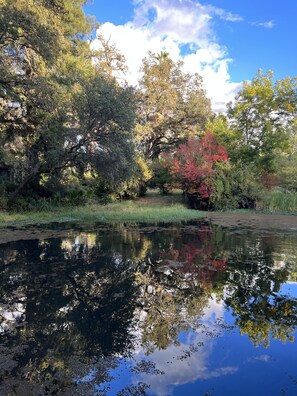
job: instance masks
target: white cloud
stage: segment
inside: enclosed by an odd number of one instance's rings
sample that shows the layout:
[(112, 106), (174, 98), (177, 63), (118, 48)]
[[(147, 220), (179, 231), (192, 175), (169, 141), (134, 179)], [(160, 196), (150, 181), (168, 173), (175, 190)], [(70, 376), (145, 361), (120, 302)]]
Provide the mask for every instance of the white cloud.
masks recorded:
[(271, 29), (272, 28), (276, 25), (275, 24), (271, 19), (270, 21), (262, 22), (253, 22), (252, 25), (262, 27)]
[(197, 4), (190, 0), (144, 0), (139, 2), (136, 8), (134, 21), (135, 27), (145, 27), (150, 30), (151, 35), (159, 37), (169, 36), (181, 43), (187, 43), (194, 42), (199, 45), (203, 45), (204, 41), (208, 38), (211, 33), (209, 21), (211, 16), (205, 7), (201, 6), (198, 2)]
[[(143, 59), (149, 50), (156, 53), (167, 51), (173, 60), (183, 59), (186, 71), (193, 73), (197, 72), (204, 78), (204, 85), (208, 95), (211, 99), (214, 111), (224, 111), (226, 103), (232, 99), (242, 84), (231, 82), (228, 66), (232, 60), (228, 57), (226, 48), (219, 45), (212, 27), (214, 17), (234, 22), (242, 20), (241, 17), (212, 6), (204, 6), (192, 0), (136, 0), (135, 5), (135, 12), (134, 19), (124, 25), (115, 25), (109, 22), (103, 24), (100, 29), (102, 34), (113, 42), (125, 57), (129, 72), (126, 77), (130, 84), (136, 85), (140, 77), (140, 67)], [(100, 45), (98, 41), (94, 41), (91, 46), (96, 49)], [(184, 53), (185, 46), (189, 51)]]
[(228, 21), (234, 22), (238, 22), (243, 21), (243, 18), (241, 16), (227, 12), (224, 10), (223, 9), (210, 6), (209, 5), (209, 9), (212, 10), (213, 10), (214, 14), (219, 16), (222, 19)]

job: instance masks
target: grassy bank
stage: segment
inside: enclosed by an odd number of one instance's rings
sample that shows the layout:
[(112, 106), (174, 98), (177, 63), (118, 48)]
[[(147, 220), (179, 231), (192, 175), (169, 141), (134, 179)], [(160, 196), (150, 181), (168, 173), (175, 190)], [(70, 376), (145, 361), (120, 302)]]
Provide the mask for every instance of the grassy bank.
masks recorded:
[[(181, 193), (177, 191), (169, 195), (161, 195), (156, 191), (149, 191), (146, 197), (131, 201), (126, 201), (116, 202), (105, 205), (94, 204), (80, 207), (70, 208), (65, 207), (55, 208), (45, 211), (36, 211), (17, 213), (0, 211), (0, 227), (4, 228), (11, 226), (19, 227), (29, 225), (46, 224), (54, 222), (80, 222), (84, 223), (99, 222), (111, 222), (152, 223), (161, 222), (168, 223), (192, 220), (204, 217), (208, 217), (212, 218), (216, 216), (216, 212), (205, 212), (188, 209), (183, 202)], [(259, 210), (231, 210), (220, 214), (225, 217), (229, 215), (240, 215), (283, 214), (297, 214), (294, 210), (295, 201), (291, 205), (292, 197), (290, 197), (290, 206), (284, 196), (281, 198), (278, 193), (277, 197), (267, 197), (267, 203)], [(281, 207), (281, 203), (284, 203), (284, 207)], [(272, 198), (277, 198), (274, 202)]]
[(0, 227), (29, 225), (44, 224), (52, 222), (111, 222), (141, 222), (145, 223), (156, 222), (174, 222), (195, 219), (205, 216), (205, 212), (198, 211), (189, 209), (183, 204), (180, 192), (175, 192), (167, 196), (163, 196), (154, 191), (150, 191), (146, 197), (131, 201), (116, 202), (105, 205), (96, 204), (73, 208), (55, 208), (50, 211), (17, 213), (7, 212), (0, 212)]

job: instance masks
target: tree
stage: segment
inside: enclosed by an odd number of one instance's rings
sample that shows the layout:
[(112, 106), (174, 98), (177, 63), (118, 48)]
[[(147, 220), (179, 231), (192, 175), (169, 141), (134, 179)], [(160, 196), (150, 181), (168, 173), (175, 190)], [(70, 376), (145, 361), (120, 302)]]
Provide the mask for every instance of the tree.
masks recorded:
[(99, 49), (93, 52), (94, 60), (99, 68), (108, 76), (113, 76), (117, 78), (117, 79), (126, 83), (125, 75), (128, 70), (125, 59), (124, 55), (118, 50), (115, 44), (111, 42), (111, 38), (105, 38), (103, 34), (99, 31), (97, 35), (97, 43), (99, 43)]
[(292, 78), (288, 77), (274, 82), (273, 73), (268, 71), (265, 75), (262, 71), (259, 71), (251, 82), (245, 82), (242, 89), (235, 98), (235, 104), (229, 104), (228, 113), (231, 128), (235, 130), (238, 134), (238, 138), (237, 142), (238, 146), (236, 160), (246, 164), (252, 162), (260, 172), (275, 172), (275, 161), (278, 155), (282, 153), (289, 153), (291, 148), (290, 143), (292, 136), (296, 130), (297, 100), (297, 78)]
[[(28, 171), (10, 197), (12, 199), (26, 187), (31, 187), (37, 193), (40, 189), (40, 178), (47, 176), (46, 186), (50, 185), (52, 179), (58, 179), (59, 183), (63, 184), (63, 174), (66, 169), (72, 169), (72, 172), (80, 174), (82, 179), (85, 171), (91, 171), (95, 178), (99, 175), (107, 178), (112, 188), (118, 185), (124, 180), (130, 177), (133, 170), (134, 153), (133, 132), (134, 121), (133, 90), (120, 87), (113, 79), (106, 79), (103, 75), (97, 74), (91, 78), (81, 81), (78, 90), (74, 92), (68, 104), (68, 113), (64, 101), (64, 107), (60, 104), (53, 104), (53, 116), (44, 119), (41, 125), (41, 132), (39, 136), (30, 147), (34, 155), (30, 156), (28, 161), (23, 151), (27, 147), (21, 146), (18, 154)], [(37, 128), (35, 133), (40, 132)], [(52, 95), (51, 100), (56, 96)]]
[(136, 128), (137, 138), (144, 153), (146, 160), (150, 160), (158, 158), (161, 153), (177, 146), (195, 133), (197, 129), (202, 129), (211, 113), (210, 102), (206, 95), (202, 85), (202, 78), (197, 74), (193, 75), (183, 72), (183, 62), (180, 61), (175, 63), (165, 52), (158, 55), (149, 52), (148, 57), (143, 60), (142, 71), (144, 76), (140, 79), (138, 114), (138, 123)]
[(40, 1), (37, 5), (33, 0), (14, 3), (2, 0), (0, 23), (2, 33), (0, 37), (2, 76), (0, 90), (1, 101), (0, 106), (0, 140), (4, 149), (5, 161), (11, 164), (13, 185), (11, 186), (10, 201), (13, 202), (18, 195), (26, 190), (39, 194), (49, 194), (44, 189), (45, 183), (40, 180), (45, 178), (48, 186), (52, 178), (63, 182), (63, 171), (70, 168), (77, 172), (90, 168), (97, 173), (107, 175), (112, 185), (130, 176), (129, 171), (134, 152), (132, 132), (134, 127), (134, 92), (129, 88), (121, 88), (112, 76), (106, 75), (105, 70), (92, 64), (92, 54), (86, 39), (94, 26), (85, 16), (82, 10), (83, 0)]
[(52, 143), (61, 142), (65, 133), (65, 126), (71, 106), (70, 97), (73, 82), (83, 68), (86, 73), (91, 67), (90, 60), (85, 63), (85, 55), (89, 54), (88, 44), (83, 40), (84, 36), (91, 32), (92, 26), (86, 18), (82, 10), (83, 0), (68, 0), (50, 1), (44, 0), (37, 3), (33, 0), (13, 2), (2, 0), (0, 22), (1, 71), (0, 92), (1, 99), (0, 112), (0, 136), (1, 142), (13, 167), (13, 180), (16, 187), (10, 198), (14, 199), (29, 182), (33, 182), (37, 185), (42, 163), (48, 152), (52, 152)]
[(227, 114), (220, 113), (218, 114), (213, 114), (209, 119), (206, 124), (206, 129), (204, 130), (211, 131), (216, 136), (218, 143), (228, 148), (228, 156), (231, 161), (236, 160), (238, 145), (238, 141), (240, 136), (238, 131), (236, 129), (232, 128), (226, 115)]
[(1, 68), (0, 94), (3, 102), (17, 101), (21, 107), (25, 107), (26, 98), (30, 93), (30, 89), (35, 88), (41, 78), (45, 80), (53, 72), (59, 70), (59, 78), (63, 77), (67, 68), (78, 62), (80, 54), (89, 52), (88, 43), (81, 39), (87, 34), (91, 32), (93, 26), (91, 22), (86, 19), (81, 7), (86, 2), (82, 0), (55, 0), (51, 1), (42, 0), (37, 3), (32, 0), (13, 2), (6, 0), (1, 0), (0, 28)]
[(199, 208), (208, 207), (212, 193), (214, 189), (215, 177), (220, 169), (219, 164), (228, 162), (227, 151), (223, 146), (219, 145), (216, 136), (210, 132), (206, 132), (204, 136), (200, 140), (193, 138), (186, 143), (179, 146), (169, 163), (170, 172), (178, 186), (186, 193), (194, 207)]
[(84, 168), (90, 168), (106, 176), (114, 184), (118, 184), (131, 178), (133, 174), (133, 165), (136, 160), (136, 156), (134, 148), (134, 122), (135, 118), (134, 105), (135, 100), (134, 91), (131, 87), (123, 87), (119, 86), (114, 78), (107, 78), (99, 73), (84, 84), (82, 90), (78, 92), (74, 99), (74, 106), (77, 122), (77, 129), (74, 135), (74, 139), (69, 144), (68, 153), (72, 151), (82, 161)]

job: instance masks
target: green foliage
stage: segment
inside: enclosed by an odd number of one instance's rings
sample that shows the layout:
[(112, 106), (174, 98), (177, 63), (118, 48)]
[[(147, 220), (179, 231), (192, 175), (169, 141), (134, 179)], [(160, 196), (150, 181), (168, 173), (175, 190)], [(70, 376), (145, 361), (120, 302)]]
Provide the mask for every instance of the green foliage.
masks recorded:
[(78, 188), (70, 191), (64, 198), (64, 202), (70, 206), (79, 206), (85, 204), (87, 201), (87, 192), (82, 189)]
[[(14, 201), (18, 195), (35, 195), (52, 197), (53, 193), (58, 197), (69, 194), (63, 201), (82, 203), (84, 188), (77, 185), (84, 181), (83, 173), (87, 170), (103, 175), (114, 191), (124, 181), (131, 179), (134, 159), (134, 91), (127, 87), (123, 88), (109, 75), (92, 64), (92, 58), (89, 46), (85, 39), (94, 26), (85, 16), (82, 10), (83, 0), (62, 0), (57, 3), (44, 0), (40, 2), (22, 1), (15, 3), (1, 1), (0, 27), (4, 30), (0, 38), (2, 74), (1, 80), (0, 125), (0, 143), (5, 149), (0, 159), (12, 164), (12, 180), (14, 188), (9, 197), (10, 201)], [(63, 170), (72, 168), (77, 177), (72, 187), (67, 186), (63, 177)], [(54, 192), (50, 185), (60, 184), (58, 191)], [(81, 193), (73, 193), (78, 188)], [(41, 182), (47, 178), (46, 184)]]
[(257, 167), (259, 172), (263, 171), (268, 172), (274, 172), (276, 159), (280, 153), (291, 151), (290, 143), (296, 127), (295, 123), (297, 112), (297, 78), (288, 78), (274, 82), (272, 72), (263, 74), (260, 70), (251, 82), (245, 82), (243, 87), (236, 97), (234, 104), (229, 104), (228, 115), (230, 122), (231, 129), (234, 129), (238, 135), (237, 141), (238, 143), (237, 152), (234, 158), (238, 162), (242, 162), (246, 164), (252, 163)]
[(8, 202), (8, 198), (7, 187), (5, 182), (1, 182), (0, 185), (0, 210), (6, 209), (7, 207)]
[(228, 164), (222, 168), (218, 172), (217, 171), (213, 180), (212, 193), (210, 199), (210, 205), (214, 210), (231, 209), (239, 207), (237, 202), (238, 198), (235, 193), (235, 186), (236, 184), (234, 180), (234, 176), (232, 173), (232, 167)]
[(197, 74), (191, 75), (182, 71), (183, 63), (179, 62), (175, 63), (165, 52), (158, 55), (149, 53), (148, 57), (143, 60), (142, 70), (143, 76), (140, 82), (140, 88), (138, 92), (139, 103), (138, 104), (138, 122), (136, 127), (137, 137), (145, 156), (146, 160), (156, 159), (163, 151), (171, 150), (182, 142), (186, 140), (195, 133), (197, 129), (202, 129), (211, 113), (210, 104), (202, 85), (202, 78)]
[(219, 113), (221, 114), (216, 114), (212, 115), (208, 121), (207, 121), (205, 130), (210, 131), (215, 135), (217, 139), (219, 144), (220, 144), (228, 149), (228, 157), (232, 162), (236, 162), (238, 159), (238, 142), (240, 138), (240, 133), (234, 128), (232, 128), (226, 115)]
[(213, 185), (213, 191), (211, 197), (211, 206), (216, 210), (242, 208), (251, 209), (256, 208), (257, 203), (262, 195), (263, 187), (253, 167), (244, 166), (244, 165), (239, 166), (228, 163), (217, 172)]
[(288, 156), (280, 156), (277, 160), (277, 166), (276, 175), (278, 179), (278, 185), (284, 189), (297, 192), (297, 151), (293, 154)]
[(94, 190), (94, 195), (98, 198), (100, 203), (106, 204), (112, 201), (112, 198), (113, 190), (109, 182), (105, 179), (100, 176), (96, 178)]
[(133, 129), (135, 116), (134, 111), (134, 93), (133, 89), (120, 87), (114, 79), (104, 77), (104, 75), (98, 74), (84, 83), (81, 90), (75, 94), (74, 100), (74, 104), (77, 116), (78, 126), (76, 133), (68, 149), (68, 153), (74, 146), (74, 164), (80, 159), (85, 169), (90, 169), (102, 175), (105, 179), (109, 179), (112, 189), (116, 190), (121, 185), (123, 181), (129, 180), (133, 175), (135, 159), (135, 153)]
[(132, 176), (123, 181), (116, 191), (118, 199), (128, 199), (145, 196), (147, 189), (147, 182), (152, 178), (152, 174), (146, 163), (141, 155), (137, 154), (133, 161), (131, 165)]
[(169, 166), (167, 166), (167, 162), (166, 158), (162, 157), (158, 159), (153, 161), (151, 167), (153, 173), (153, 177), (150, 183), (151, 187), (158, 187), (161, 193), (166, 194), (170, 192), (173, 188), (175, 184), (173, 175), (170, 172)]
[[(83, 36), (91, 31), (92, 26), (87, 20), (81, 8), (85, 1), (63, 0), (56, 2), (42, 1), (38, 2), (21, 0), (17, 2), (1, 0), (0, 23), (1, 32), (0, 41), (0, 60), (1, 70), (0, 93), (1, 98), (0, 109), (0, 143), (5, 147), (6, 161), (12, 162), (12, 178), (16, 188), (10, 195), (10, 200), (15, 199), (26, 186), (37, 186), (41, 174), (50, 172), (56, 167), (64, 167), (66, 161), (64, 146), (69, 134), (69, 128), (72, 109), (71, 97), (73, 77), (79, 73), (78, 63), (84, 63), (86, 68), (91, 69), (91, 61), (85, 62), (83, 57), (90, 53), (87, 42), (83, 40)], [(69, 70), (72, 63), (78, 66), (70, 77)]]
[(265, 194), (262, 194), (262, 196), (258, 206), (262, 210), (271, 212), (292, 213), (297, 214), (297, 192), (286, 190), (282, 188), (276, 188), (270, 191), (265, 191)]

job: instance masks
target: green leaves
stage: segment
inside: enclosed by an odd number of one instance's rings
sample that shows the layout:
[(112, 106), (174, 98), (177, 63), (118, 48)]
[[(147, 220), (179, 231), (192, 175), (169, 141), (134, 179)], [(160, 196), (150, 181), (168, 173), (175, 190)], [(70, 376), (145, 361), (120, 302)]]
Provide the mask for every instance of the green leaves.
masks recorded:
[(261, 170), (272, 172), (275, 170), (275, 160), (279, 154), (283, 152), (288, 153), (290, 150), (291, 138), (293, 133), (297, 112), (297, 79), (288, 77), (283, 80), (274, 81), (272, 72), (263, 73), (260, 70), (251, 82), (245, 82), (243, 88), (238, 94), (234, 104), (229, 104), (228, 114), (231, 128), (235, 130), (239, 133), (239, 144), (237, 152), (237, 159), (245, 163), (254, 163)]
[(196, 75), (191, 75), (182, 71), (183, 63), (181, 62), (174, 63), (165, 52), (158, 55), (149, 53), (148, 57), (143, 60), (142, 70), (143, 74), (140, 84), (138, 110), (138, 122), (136, 130), (141, 147), (147, 160), (156, 159), (160, 153), (176, 147), (194, 134), (196, 130), (202, 129), (211, 113), (210, 102), (206, 95), (202, 85), (202, 80), (200, 76)]
[(91, 32), (94, 25), (92, 20), (87, 19), (82, 9), (83, 0), (22, 0), (15, 2), (1, 0), (0, 31), (0, 69), (1, 73), (0, 86), (0, 123), (0, 142), (5, 148), (5, 158), (13, 163), (11, 178), (15, 190), (9, 196), (13, 199), (31, 185), (34, 192), (41, 193), (41, 179), (58, 178), (63, 184), (63, 173), (67, 168), (79, 173), (83, 180), (83, 171), (93, 167), (96, 171), (105, 173), (112, 182), (130, 176), (129, 166), (133, 161), (134, 150), (132, 133), (134, 125), (134, 94), (131, 89), (120, 87), (112, 76), (106, 76), (92, 64), (92, 54), (85, 36)]

